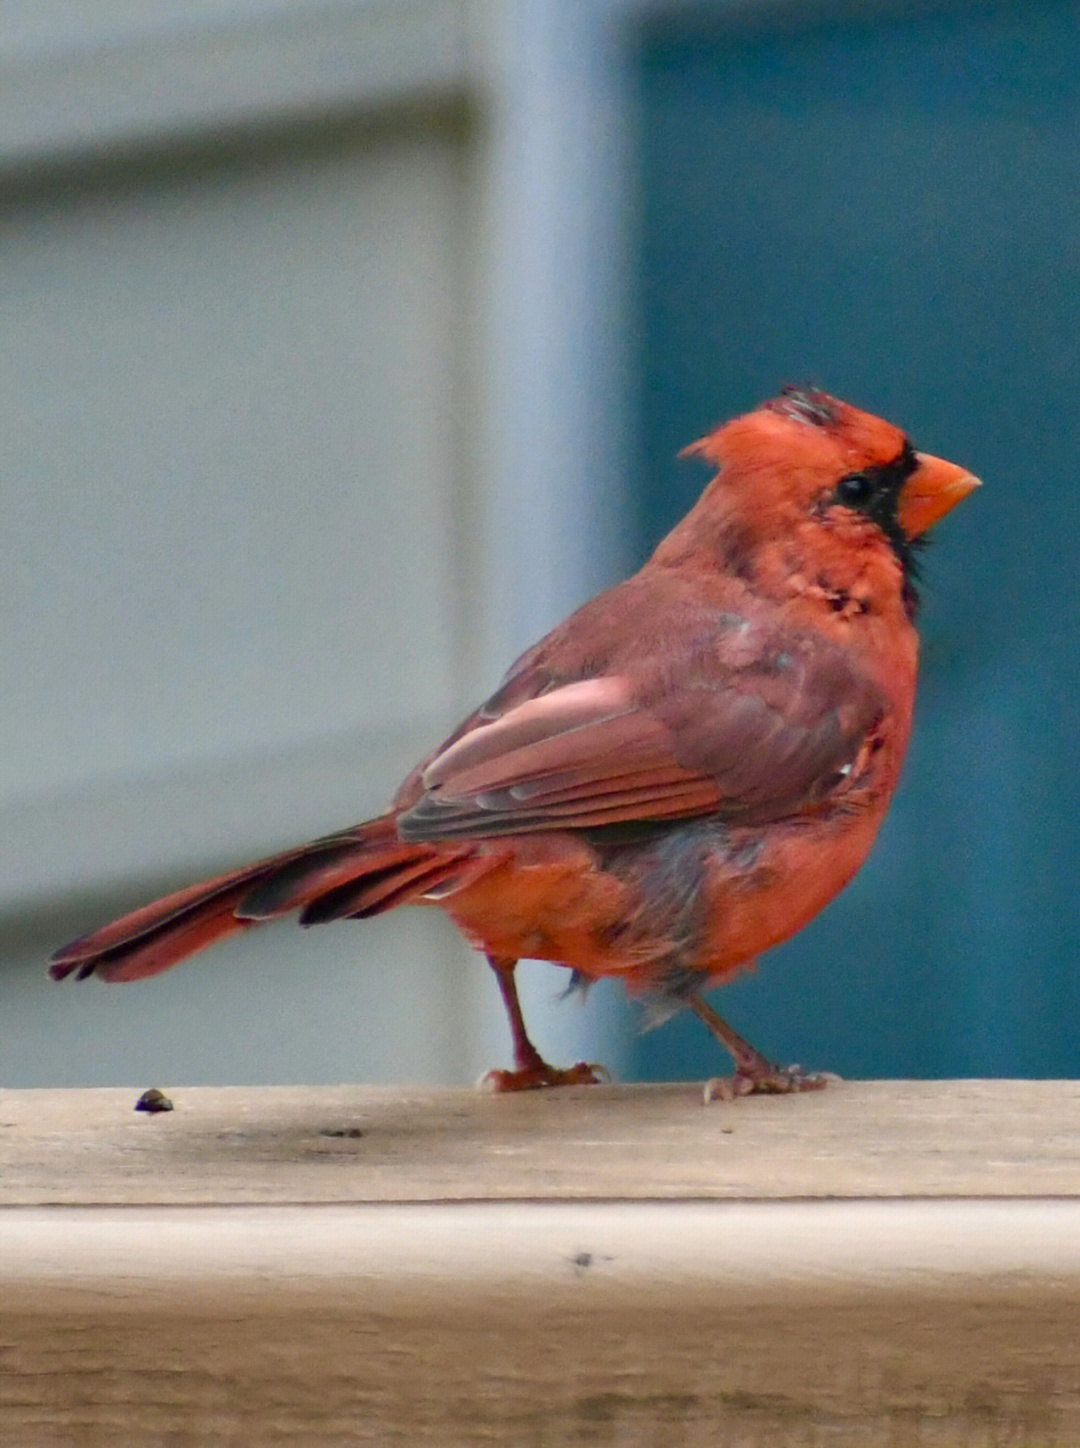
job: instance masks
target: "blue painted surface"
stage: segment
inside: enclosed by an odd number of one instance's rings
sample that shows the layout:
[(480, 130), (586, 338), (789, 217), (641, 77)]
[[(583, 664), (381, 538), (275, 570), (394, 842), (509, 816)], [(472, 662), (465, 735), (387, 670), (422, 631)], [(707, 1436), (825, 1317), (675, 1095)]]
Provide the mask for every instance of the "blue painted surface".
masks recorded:
[[(970, 466), (987, 486), (942, 525), (924, 561), (923, 670), (915, 734), (902, 787), (872, 858), (848, 891), (808, 929), (714, 999), (725, 1015), (771, 1056), (854, 1075), (1080, 1075), (1080, 935), (1076, 886), (1080, 853), (1080, 478), (1080, 6), (1056, 2), (775, 30), (656, 26), (641, 48), (641, 553), (689, 505), (705, 478), (673, 457), (684, 443), (792, 381), (811, 381), (904, 425), (917, 445)], [(636, 1073), (652, 1079), (709, 1074), (724, 1060), (696, 1022), (685, 1017), (638, 1039)]]

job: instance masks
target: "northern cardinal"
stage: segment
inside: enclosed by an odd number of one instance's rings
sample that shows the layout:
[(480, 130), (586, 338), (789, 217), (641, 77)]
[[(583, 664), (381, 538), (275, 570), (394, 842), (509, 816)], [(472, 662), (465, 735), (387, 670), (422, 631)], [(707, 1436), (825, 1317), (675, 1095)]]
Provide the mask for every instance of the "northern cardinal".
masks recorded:
[(700, 996), (807, 923), (850, 879), (867, 855), (897, 783), (911, 725), (917, 665), (915, 545), (921, 534), (978, 485), (962, 468), (915, 450), (898, 428), (816, 390), (791, 388), (686, 449), (717, 469), (698, 502), (635, 575), (588, 602), (514, 662), (497, 691), (405, 779), (385, 815), (172, 894), (67, 945), (54, 955), (51, 974), (125, 981), (156, 974), (219, 939), (297, 910), (301, 924), (371, 916), (403, 904), (433, 905), (446, 911), (495, 972), (509, 1015), (515, 1066), (488, 1079), (499, 1090), (596, 1080), (589, 1064), (558, 1070), (544, 1062), (527, 1035), (513, 977), (519, 958), (540, 958), (569, 967), (579, 981), (617, 975), (627, 988), (690, 1006), (728, 1049), (737, 1068), (721, 1094), (807, 1089), (823, 1080), (774, 1065), (734, 1032)]

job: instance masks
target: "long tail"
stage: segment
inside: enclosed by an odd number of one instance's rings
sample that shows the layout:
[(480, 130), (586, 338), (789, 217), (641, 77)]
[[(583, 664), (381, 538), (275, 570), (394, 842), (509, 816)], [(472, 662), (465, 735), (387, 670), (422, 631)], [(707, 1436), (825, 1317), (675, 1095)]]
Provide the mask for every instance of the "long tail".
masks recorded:
[(107, 981), (129, 981), (159, 973), (213, 943), (257, 924), (298, 910), (301, 925), (343, 918), (360, 918), (376, 914), (460, 878), (473, 849), (401, 842), (391, 813), (343, 832), (196, 884), (148, 904), (64, 946), (53, 955), (49, 973), (58, 980), (75, 973), (79, 980), (95, 973)]

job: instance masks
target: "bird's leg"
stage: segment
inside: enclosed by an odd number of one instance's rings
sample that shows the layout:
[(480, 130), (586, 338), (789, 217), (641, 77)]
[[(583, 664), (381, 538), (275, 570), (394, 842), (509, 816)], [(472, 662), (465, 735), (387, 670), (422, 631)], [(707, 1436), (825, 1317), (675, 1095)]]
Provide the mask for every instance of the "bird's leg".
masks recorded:
[(700, 996), (693, 994), (687, 998), (690, 1007), (707, 1028), (733, 1057), (736, 1069), (731, 1077), (710, 1079), (704, 1087), (705, 1104), (715, 1099), (730, 1100), (740, 1096), (754, 1094), (776, 1094), (823, 1089), (835, 1076), (806, 1074), (797, 1066), (782, 1068), (772, 1063), (745, 1040)]
[(604, 1079), (599, 1068), (582, 1061), (567, 1069), (554, 1068), (545, 1062), (529, 1038), (525, 1024), (515, 982), (516, 960), (488, 954), (486, 958), (495, 974), (508, 1015), (513, 1043), (514, 1071), (492, 1070), (481, 1080), (481, 1088), (496, 1092), (518, 1091), (565, 1085), (595, 1084)]

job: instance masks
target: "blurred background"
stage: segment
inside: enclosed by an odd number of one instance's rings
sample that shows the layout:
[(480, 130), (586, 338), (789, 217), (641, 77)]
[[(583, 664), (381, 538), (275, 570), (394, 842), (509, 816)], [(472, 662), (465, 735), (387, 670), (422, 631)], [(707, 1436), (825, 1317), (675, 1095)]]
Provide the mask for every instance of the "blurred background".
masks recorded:
[[(284, 924), (238, 938), (158, 979), (127, 987), (52, 985), (43, 968), (53, 946), (158, 891), (376, 812), (415, 759), (450, 729), (520, 649), (582, 599), (640, 562), (705, 481), (677, 449), (790, 382), (813, 382), (904, 425), (919, 446), (970, 466), (987, 487), (944, 525), (925, 559), (923, 684), (906, 776), (870, 863), (823, 917), (716, 998), (725, 1015), (771, 1056), (853, 1075), (1076, 1075), (1080, 1070), (1078, 723), (1080, 355), (1080, 3), (835, 5), (801, 0), (169, 0), (5, 0), (0, 9), (0, 477), (6, 566), (0, 572), (0, 1085), (469, 1080), (509, 1054), (490, 972), (443, 919), (419, 910), (303, 934)], [(648, 1033), (614, 986), (561, 1004), (562, 974), (541, 965), (525, 970), (525, 1002), (539, 1045), (556, 1058), (603, 1058), (624, 1078), (704, 1077), (725, 1065), (697, 1022), (679, 1019)]]

